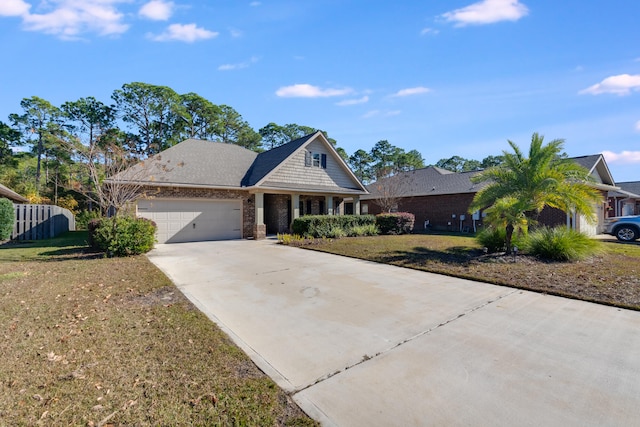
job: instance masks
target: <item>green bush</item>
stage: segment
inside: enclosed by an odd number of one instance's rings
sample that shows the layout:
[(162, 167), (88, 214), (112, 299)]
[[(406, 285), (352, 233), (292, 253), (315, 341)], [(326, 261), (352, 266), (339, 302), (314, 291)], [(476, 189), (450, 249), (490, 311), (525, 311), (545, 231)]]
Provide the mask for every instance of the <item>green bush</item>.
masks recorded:
[(384, 213), (376, 215), (376, 225), (382, 234), (409, 234), (413, 229), (415, 220), (415, 216), (411, 213), (405, 212), (399, 212), (397, 213)]
[[(503, 227), (498, 227), (490, 226), (480, 231), (476, 236), (476, 240), (479, 244), (487, 249), (488, 253), (505, 252), (506, 234), (506, 229)], [(511, 246), (516, 246), (521, 249), (526, 246), (527, 236), (520, 231), (514, 231), (511, 242)]]
[[(343, 235), (350, 235), (350, 230), (354, 227), (363, 226), (375, 224), (375, 217), (372, 215), (307, 215), (293, 220), (292, 231), (294, 233), (309, 238), (335, 237), (336, 233)], [(335, 230), (341, 228), (341, 233)]]
[(375, 224), (369, 224), (365, 225), (355, 226), (348, 230), (348, 237), (373, 236), (379, 234), (379, 230)]
[(525, 250), (530, 254), (538, 257), (544, 259), (556, 261), (575, 261), (583, 259), (598, 252), (600, 248), (599, 242), (586, 235), (563, 226), (553, 228), (543, 227), (532, 232), (529, 237), (525, 246)]
[(92, 230), (94, 223), (90, 222), (90, 238), (92, 245), (98, 249), (103, 251), (109, 256), (124, 256), (135, 255), (145, 253), (151, 250), (155, 242), (155, 238), (156, 224), (152, 221), (142, 218), (127, 217), (119, 217), (102, 219), (95, 222), (95, 229)]
[(101, 218), (101, 213), (98, 211), (92, 211), (84, 210), (76, 215), (76, 230), (89, 230), (88, 225), (91, 220), (97, 219)]
[(15, 222), (15, 215), (14, 206), (12, 202), (8, 199), (4, 198), (0, 198), (0, 241), (8, 240), (11, 236)]

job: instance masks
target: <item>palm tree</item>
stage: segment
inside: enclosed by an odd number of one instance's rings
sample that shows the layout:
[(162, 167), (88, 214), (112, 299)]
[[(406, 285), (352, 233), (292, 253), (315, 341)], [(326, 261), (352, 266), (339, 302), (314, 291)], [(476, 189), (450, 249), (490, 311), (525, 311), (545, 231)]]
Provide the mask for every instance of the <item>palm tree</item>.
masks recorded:
[(590, 184), (589, 171), (560, 153), (565, 140), (555, 139), (543, 146), (543, 136), (533, 133), (528, 157), (525, 157), (519, 147), (513, 141), (508, 141), (514, 153), (503, 152), (505, 162), (495, 167), (489, 168), (472, 178), (475, 183), (490, 182), (477, 193), (469, 209), (472, 212), (489, 207), (497, 225), (501, 223), (507, 228), (507, 253), (511, 251), (510, 244), (513, 231), (524, 219), (527, 225), (535, 224), (540, 213), (545, 206), (559, 209), (565, 212), (575, 212), (584, 215), (587, 220), (593, 223), (596, 219), (594, 204), (602, 199), (600, 193)]

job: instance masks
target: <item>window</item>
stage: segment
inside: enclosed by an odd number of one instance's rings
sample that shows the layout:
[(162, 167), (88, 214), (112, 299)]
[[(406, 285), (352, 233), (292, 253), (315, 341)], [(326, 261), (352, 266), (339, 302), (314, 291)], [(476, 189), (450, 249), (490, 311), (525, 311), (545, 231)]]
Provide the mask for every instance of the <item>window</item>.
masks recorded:
[(327, 161), (327, 155), (322, 153), (308, 152), (308, 150), (305, 154), (305, 166), (310, 167), (316, 167), (326, 169)]
[(361, 204), (361, 214), (365, 215), (368, 214), (368, 204)]

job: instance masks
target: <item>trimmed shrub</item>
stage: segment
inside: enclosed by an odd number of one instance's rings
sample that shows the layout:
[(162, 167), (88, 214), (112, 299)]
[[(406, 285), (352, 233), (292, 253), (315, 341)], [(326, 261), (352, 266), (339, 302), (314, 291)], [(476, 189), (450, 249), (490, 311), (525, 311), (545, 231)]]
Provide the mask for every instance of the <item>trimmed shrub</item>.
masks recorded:
[(5, 198), (0, 198), (0, 241), (8, 240), (11, 236), (15, 222), (15, 216), (14, 205), (9, 199)]
[(93, 232), (92, 240), (97, 248), (103, 251), (109, 256), (127, 256), (145, 253), (151, 250), (155, 242), (156, 223), (144, 218), (136, 218), (128, 217), (120, 217), (108, 218), (101, 220)]
[(563, 226), (553, 228), (543, 227), (538, 229), (530, 234), (525, 248), (528, 253), (543, 259), (558, 261), (575, 261), (583, 259), (595, 254), (600, 250), (600, 246), (599, 242), (582, 233), (567, 228)]
[(89, 230), (88, 223), (92, 220), (101, 218), (102, 214), (98, 211), (92, 211), (84, 210), (76, 215), (76, 229), (81, 230)]
[[(293, 220), (292, 231), (294, 233), (309, 238), (334, 237), (337, 233), (343, 236), (349, 235), (350, 231), (353, 227), (369, 225), (375, 224), (375, 217), (372, 215), (307, 215)], [(343, 232), (335, 231), (339, 227)]]
[(415, 220), (415, 216), (411, 213), (405, 212), (399, 212), (397, 213), (383, 213), (376, 215), (376, 225), (382, 234), (409, 234), (413, 229)]

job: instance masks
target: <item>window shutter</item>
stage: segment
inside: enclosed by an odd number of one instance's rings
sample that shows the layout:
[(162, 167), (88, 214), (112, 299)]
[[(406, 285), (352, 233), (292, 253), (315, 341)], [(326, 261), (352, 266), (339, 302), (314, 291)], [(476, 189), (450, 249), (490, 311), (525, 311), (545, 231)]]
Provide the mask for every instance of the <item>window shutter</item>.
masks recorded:
[(310, 167), (312, 164), (311, 152), (305, 151), (305, 165), (306, 167)]
[(324, 169), (326, 169), (327, 165), (327, 155), (325, 154), (321, 154), (321, 167)]

